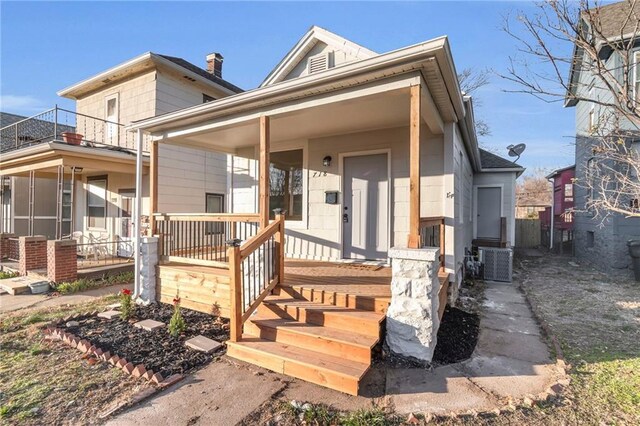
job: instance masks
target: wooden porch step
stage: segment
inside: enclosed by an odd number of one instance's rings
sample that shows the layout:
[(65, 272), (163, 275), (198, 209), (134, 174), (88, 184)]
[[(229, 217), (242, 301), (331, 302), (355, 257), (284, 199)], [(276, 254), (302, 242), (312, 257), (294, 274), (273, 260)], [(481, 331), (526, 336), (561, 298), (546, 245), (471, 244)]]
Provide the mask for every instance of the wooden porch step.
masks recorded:
[(255, 315), (244, 326), (245, 333), (264, 339), (297, 346), (301, 348), (320, 352), (329, 355), (369, 364), (371, 360), (371, 351), (379, 339), (375, 337), (356, 333), (351, 331), (335, 329), (319, 325), (309, 324), (287, 319), (270, 319)]
[(267, 318), (283, 318), (337, 329), (348, 330), (356, 333), (379, 338), (380, 334), (380, 324), (385, 318), (385, 314), (376, 312), (319, 303), (300, 299), (275, 296), (268, 296), (258, 310), (258, 314)]
[(227, 342), (227, 354), (234, 358), (260, 366), (279, 373), (284, 374), (353, 395), (357, 395), (360, 380), (369, 368), (369, 364), (358, 362), (341, 357), (337, 357), (279, 342), (271, 341), (247, 334), (244, 334), (239, 342)]
[[(296, 285), (288, 285), (284, 284), (276, 287), (276, 293), (282, 295), (283, 293), (293, 298), (300, 299), (325, 304), (353, 308), (381, 313), (385, 313), (390, 303), (390, 297), (357, 294), (349, 293), (347, 286), (336, 286), (338, 292), (334, 288), (328, 287), (321, 289)], [(345, 287), (345, 291), (340, 287)]]

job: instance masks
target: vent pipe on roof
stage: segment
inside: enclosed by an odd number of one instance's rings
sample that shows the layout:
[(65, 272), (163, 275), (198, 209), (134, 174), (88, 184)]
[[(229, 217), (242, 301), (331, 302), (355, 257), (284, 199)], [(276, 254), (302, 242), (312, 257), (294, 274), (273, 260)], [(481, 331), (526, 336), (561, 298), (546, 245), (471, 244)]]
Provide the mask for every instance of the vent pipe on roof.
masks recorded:
[(217, 77), (222, 79), (222, 65), (224, 60), (223, 56), (219, 53), (214, 52), (206, 56), (207, 67), (207, 71)]

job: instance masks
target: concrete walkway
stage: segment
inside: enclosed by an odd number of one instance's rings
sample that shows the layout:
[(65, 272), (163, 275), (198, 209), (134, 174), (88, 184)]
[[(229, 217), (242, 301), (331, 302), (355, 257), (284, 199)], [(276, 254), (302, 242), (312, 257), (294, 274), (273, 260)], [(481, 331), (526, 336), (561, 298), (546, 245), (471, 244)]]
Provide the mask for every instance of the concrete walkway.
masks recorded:
[(510, 399), (535, 398), (537, 394), (544, 392), (559, 379), (558, 369), (540, 335), (539, 329), (521, 292), (512, 284), (489, 283), (485, 293), (486, 299), (482, 308), (479, 341), (472, 358), (464, 362), (436, 368), (432, 371), (410, 368), (372, 370), (370, 395), (354, 397), (225, 357), (211, 364), (153, 398), (122, 413), (107, 423), (110, 426), (160, 424), (193, 425), (233, 425), (275, 398), (330, 405), (337, 409), (351, 411), (371, 406), (375, 403), (383, 405), (392, 404), (398, 414), (419, 413), (445, 414), (450, 412), (487, 411), (504, 407)]
[(50, 307), (83, 303), (111, 294), (119, 293), (123, 288), (133, 289), (133, 284), (121, 285), (98, 288), (84, 292), (57, 296), (26, 294), (13, 296), (6, 293), (0, 295), (0, 315), (14, 311), (24, 309)]
[(392, 369), (387, 372), (386, 393), (391, 396), (396, 411), (401, 414), (419, 413), (445, 414), (450, 412), (487, 411), (504, 406), (511, 399), (535, 398), (558, 380), (559, 372), (546, 344), (542, 340), (538, 326), (522, 293), (513, 284), (489, 282), (485, 291), (485, 300), (482, 306), (479, 341), (472, 358), (466, 361), (436, 368), (432, 371), (408, 368)]

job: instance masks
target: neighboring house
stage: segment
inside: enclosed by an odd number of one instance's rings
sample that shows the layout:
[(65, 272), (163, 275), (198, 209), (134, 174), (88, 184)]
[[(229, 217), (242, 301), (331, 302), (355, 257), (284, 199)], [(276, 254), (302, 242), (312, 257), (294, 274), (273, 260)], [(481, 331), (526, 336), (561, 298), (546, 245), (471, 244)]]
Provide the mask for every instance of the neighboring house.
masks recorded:
[(542, 229), (550, 232), (549, 235), (551, 249), (556, 242), (564, 243), (565, 237), (569, 241), (573, 240), (574, 217), (575, 164), (561, 169), (558, 169), (546, 176), (547, 180), (552, 181), (553, 189), (553, 205), (547, 208), (539, 214)]
[[(569, 107), (575, 107), (576, 127), (575, 176), (576, 180), (574, 202), (576, 211), (573, 224), (575, 236), (575, 255), (604, 271), (625, 270), (631, 267), (632, 261), (628, 253), (627, 240), (640, 238), (640, 218), (629, 218), (613, 212), (605, 218), (598, 217), (585, 206), (593, 193), (589, 188), (588, 176), (590, 164), (597, 155), (598, 140), (595, 133), (603, 117), (612, 112), (595, 102), (583, 101), (567, 98), (565, 105)], [(611, 98), (611, 94), (599, 84), (595, 84), (596, 77), (581, 70), (580, 61), (587, 57), (576, 51), (576, 59), (570, 71), (571, 89), (590, 99), (606, 100)], [(620, 38), (621, 28), (631, 3), (636, 9), (636, 13), (640, 13), (640, 3), (619, 2), (598, 8), (598, 17), (602, 24), (601, 33), (612, 41)], [(638, 39), (628, 61), (635, 65), (629, 82), (635, 96), (640, 98), (640, 57), (640, 39)], [(610, 70), (620, 70), (623, 59), (618, 51), (613, 51), (604, 42), (601, 47), (600, 55)], [(632, 131), (639, 131), (623, 121), (621, 128)], [(640, 136), (634, 140), (628, 141), (640, 150)], [(632, 33), (635, 23), (629, 22), (625, 33)], [(621, 72), (613, 72), (619, 79), (623, 78)]]
[[(135, 167), (137, 146), (132, 134), (124, 132), (124, 124), (225, 97), (243, 91), (222, 78), (222, 55), (216, 54), (207, 55), (207, 71), (182, 59), (148, 52), (60, 91), (58, 95), (76, 101), (75, 112), (56, 107), (28, 119), (4, 113), (1, 132), (2, 150), (0, 169), (8, 196), (4, 196), (2, 230), (19, 236), (44, 235), (49, 239), (74, 238), (80, 243), (100, 242), (120, 256), (131, 256), (133, 248), (131, 240), (134, 234), (131, 218), (133, 213), (136, 186)], [(178, 172), (163, 166), (160, 194), (166, 195), (164, 207), (170, 209), (199, 207), (204, 211), (208, 193), (223, 194), (227, 192), (226, 155), (183, 148), (177, 149), (164, 145), (157, 154), (162, 165), (168, 158), (174, 164), (182, 163), (185, 167)], [(144, 164), (142, 214), (148, 215), (148, 182), (149, 145), (143, 140)], [(186, 176), (190, 185), (182, 184)], [(223, 209), (224, 205), (214, 207)]]
[[(424, 265), (437, 262), (441, 284), (413, 291), (413, 297), (432, 297), (415, 327), (430, 327), (429, 338), (434, 339), (450, 286), (450, 299), (455, 300), (464, 275), (465, 253), (472, 245), (510, 247), (514, 242), (515, 180), (524, 168), (477, 147), (472, 100), (461, 92), (447, 38), (441, 37), (380, 55), (320, 28), (312, 27), (256, 89), (135, 123), (128, 128), (153, 137), (153, 146), (193, 147), (211, 152), (230, 153), (229, 215), (201, 215), (202, 209), (185, 203), (177, 214), (164, 208), (167, 196), (151, 189), (152, 232), (160, 237), (158, 275), (145, 276), (137, 293), (149, 298), (170, 301), (179, 292), (183, 306), (231, 317), (230, 355), (353, 394), (370, 362), (370, 347), (375, 342), (391, 296), (391, 284), (365, 268), (388, 263), (396, 248), (440, 247), (441, 260), (425, 260)], [(262, 302), (275, 284), (275, 295), (291, 294), (295, 300), (306, 299), (304, 306), (279, 299), (270, 303), (293, 303), (270, 312)], [(191, 164), (155, 163), (151, 157), (152, 182), (162, 182), (153, 175), (175, 167), (176, 173), (190, 173)], [(303, 330), (324, 335), (314, 341), (299, 334), (303, 329), (289, 323), (298, 321), (317, 324)], [(366, 262), (358, 274), (334, 265), (343, 260)], [(240, 248), (226, 250), (224, 242), (233, 238), (248, 239)], [(436, 341), (431, 340), (430, 347), (411, 356), (429, 359)], [(283, 257), (305, 260), (293, 263), (285, 277)], [(250, 313), (255, 309), (273, 319), (262, 323)], [(284, 209), (286, 220), (279, 219), (273, 209)], [(389, 328), (402, 322), (387, 322), (387, 336), (395, 334)], [(340, 357), (351, 367), (340, 373)], [(142, 270), (155, 271), (153, 263), (143, 264)], [(344, 342), (325, 347), (326, 339)], [(351, 345), (363, 358), (357, 363)], [(327, 305), (345, 306), (338, 312)], [(300, 278), (301, 288), (290, 287)]]

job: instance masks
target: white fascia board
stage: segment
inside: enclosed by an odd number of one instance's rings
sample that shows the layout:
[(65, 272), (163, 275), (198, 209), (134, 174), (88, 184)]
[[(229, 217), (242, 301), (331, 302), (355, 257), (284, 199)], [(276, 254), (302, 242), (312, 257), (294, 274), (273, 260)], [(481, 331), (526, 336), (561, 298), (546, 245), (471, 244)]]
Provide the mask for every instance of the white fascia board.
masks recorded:
[(113, 73), (121, 71), (150, 59), (152, 54), (151, 52), (147, 52), (95, 75), (57, 92), (58, 96), (74, 99), (76, 99), (69, 94), (88, 84), (98, 82), (103, 80)]
[[(105, 149), (100, 149), (89, 147), (76, 146), (55, 142), (48, 142), (6, 153), (2, 155), (2, 161), (8, 161), (32, 155), (49, 151), (64, 151), (66, 152), (93, 156), (105, 158), (114, 158), (135, 160), (134, 156), (129, 154)], [(148, 163), (148, 154), (143, 154), (147, 161)]]
[[(366, 74), (372, 73), (396, 66), (417, 69), (419, 63), (434, 57), (446, 60), (450, 55), (437, 55), (444, 49), (448, 49), (448, 44), (445, 37), (440, 37), (435, 39), (360, 61), (333, 68), (316, 74), (285, 81), (268, 86), (251, 90), (215, 101), (187, 108), (159, 116), (135, 122), (127, 126), (127, 130), (141, 129), (153, 133), (155, 128), (186, 118), (192, 119), (204, 115), (224, 115), (231, 108), (250, 108), (252, 103), (257, 104), (263, 104), (273, 97), (285, 95), (289, 93), (312, 88), (316, 86), (329, 84), (333, 81), (349, 78), (366, 80)], [(453, 106), (461, 117), (465, 116), (462, 104), (462, 96), (458, 87), (450, 87), (451, 82), (457, 82), (456, 75), (444, 76), (448, 82), (447, 87), (452, 102), (461, 104)], [(456, 72), (454, 68), (450, 66), (444, 70), (449, 73)]]

